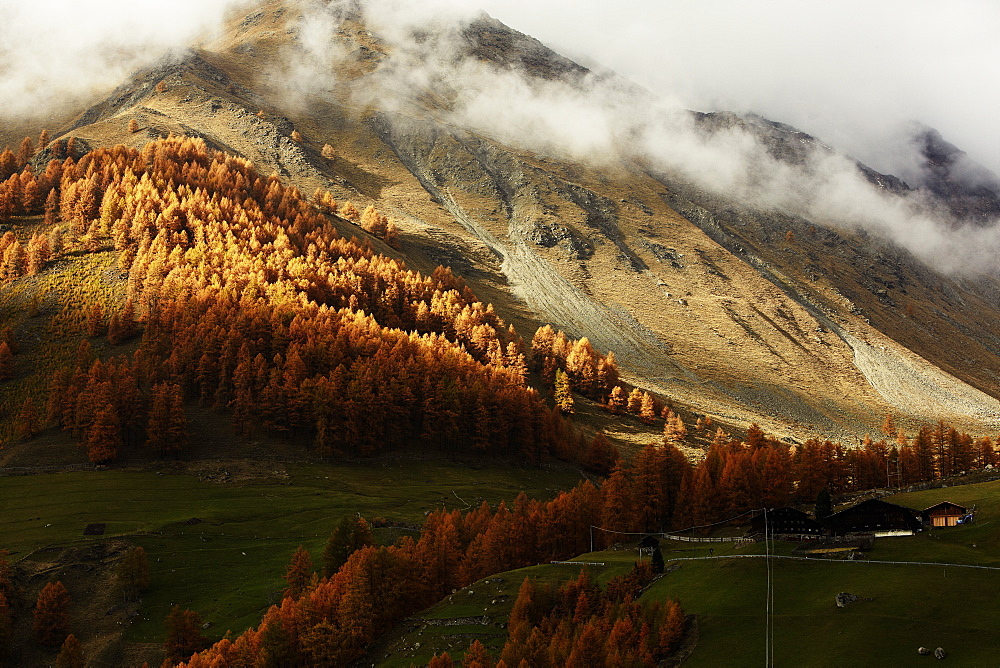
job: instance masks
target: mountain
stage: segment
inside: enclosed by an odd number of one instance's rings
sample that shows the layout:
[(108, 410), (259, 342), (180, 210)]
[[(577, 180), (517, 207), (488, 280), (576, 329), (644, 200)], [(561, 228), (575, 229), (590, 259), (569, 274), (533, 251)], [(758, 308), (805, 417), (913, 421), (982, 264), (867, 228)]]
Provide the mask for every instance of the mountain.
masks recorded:
[[(361, 3), (271, 0), (230, 18), (221, 31), (145, 67), (71, 111), (41, 110), (38, 118), (0, 124), (0, 215), (0, 505), (8, 509), (0, 552), (0, 650), (27, 664), (52, 663), (56, 649), (31, 642), (31, 602), (48, 578), (64, 580), (74, 599), (73, 620), (91, 660), (136, 665), (194, 652), (204, 629), (235, 631), (194, 662), (344, 665), (366, 656), (429, 660), (431, 649), (383, 634), (427, 630), (412, 614), (438, 601), (466, 621), (512, 605), (520, 578), (497, 573), (556, 560), (614, 547), (621, 534), (710, 527), (761, 506), (812, 505), (819, 495), (990, 478), (997, 461), (989, 436), (1000, 424), (1000, 290), (990, 254), (1000, 208), (998, 179), (930, 128), (914, 128), (912, 171), (885, 175), (794, 127), (758, 115), (680, 110), (613, 72), (579, 64), (484, 14), (464, 18), (379, 16)], [(679, 606), (635, 607), (661, 638), (642, 647), (615, 622), (615, 652), (647, 664), (676, 652), (686, 623)], [(653, 573), (631, 568), (632, 551), (611, 549), (607, 600), (640, 593)], [(175, 603), (206, 614), (206, 626), (177, 607), (170, 624), (188, 624), (192, 646), (164, 646), (163, 618)], [(705, 637), (719, 638), (722, 618), (687, 599), (684, 607), (706, 615)], [(506, 635), (484, 624), (490, 653), (499, 657)], [(583, 575), (567, 588), (592, 597), (600, 590)], [(309, 554), (323, 556), (324, 578), (310, 582)], [(143, 558), (154, 585), (139, 598)], [(49, 129), (38, 148), (18, 141)], [(891, 444), (861, 440), (882, 431)]]
[[(651, 95), (607, 73), (595, 74), (485, 15), (457, 27), (414, 32), (412, 53), (370, 31), (356, 7), (330, 13), (307, 3), (268, 3), (248, 15), (233, 18), (222, 35), (133, 76), (53, 136), (75, 136), (84, 146), (132, 145), (170, 134), (201, 137), (211, 146), (248, 158), (264, 173), (274, 172), (306, 193), (322, 186), (339, 198), (374, 204), (398, 221), (403, 240), (400, 252), (413, 267), (428, 271), (439, 262), (451, 267), (526, 337), (545, 322), (616, 353), (627, 380), (701, 412), (787, 436), (860, 434), (873, 431), (890, 412), (904, 423), (941, 419), (987, 431), (1000, 422), (1000, 336), (996, 279), (941, 273), (899, 245), (861, 228), (851, 229), (715, 192), (687, 177), (625, 152), (600, 164), (506, 143), (503, 133), (458, 125), (453, 110), (463, 92), (436, 70), (392, 100), (361, 94), (406, 76), (408, 62), (426, 44), (444, 45), (453, 63), (477, 63), (491, 72), (515, 72), (523, 82), (557, 81), (583, 91), (597, 77), (625, 95), (645, 99)], [(960, 215), (986, 225), (996, 212), (996, 183), (981, 169), (967, 169), (963, 154), (929, 129), (920, 134), (927, 178), (917, 185)], [(806, 133), (762, 118), (713, 113), (692, 115), (700, 132), (710, 135), (738, 130), (756, 138), (779, 163), (802, 164), (812, 150), (837, 153)], [(318, 63), (303, 26), (318, 13), (329, 22), (325, 60)], [(887, 193), (901, 196), (916, 190), (900, 179), (857, 165), (864, 178)], [(131, 134), (125, 126), (135, 118), (141, 130)], [(333, 146), (334, 157), (323, 157), (323, 145)]]

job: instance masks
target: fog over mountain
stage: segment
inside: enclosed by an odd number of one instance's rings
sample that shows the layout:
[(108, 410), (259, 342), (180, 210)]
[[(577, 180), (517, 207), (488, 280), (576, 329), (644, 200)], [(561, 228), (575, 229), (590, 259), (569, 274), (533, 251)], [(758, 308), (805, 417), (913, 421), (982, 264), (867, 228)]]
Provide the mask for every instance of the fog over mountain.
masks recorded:
[[(933, 127), (994, 172), (1000, 172), (1000, 77), (999, 5), (987, 0), (968, 0), (949, 3), (891, 0), (873, 4), (853, 0), (832, 4), (805, 5), (787, 0), (747, 3), (728, 0), (706, 4), (651, 0), (612, 4), (590, 0), (427, 0), (417, 3), (379, 2), (391, 15), (471, 15), (479, 9), (585, 63), (600, 63), (691, 109), (753, 112), (790, 124), (819, 137), (881, 171), (905, 174), (913, 157), (903, 136), (906, 122), (917, 120)], [(180, 0), (168, 4), (151, 0), (45, 0), (29, 3), (6, 2), (0, 32), (0, 91), (5, 101), (3, 114), (23, 112), (42, 99), (51, 101), (93, 83), (114, 82), (124, 71), (166, 49), (182, 46), (206, 29), (216, 26), (225, 9), (248, 4), (231, 0)]]
[[(396, 109), (430, 89), (449, 92), (451, 121), (526, 148), (609, 165), (622, 153), (648, 160), (653, 169), (670, 171), (711, 190), (759, 207), (778, 208), (832, 225), (869, 228), (882, 233), (945, 271), (991, 269), (1000, 242), (994, 227), (955, 229), (944, 208), (929, 206), (922, 193), (902, 200), (871, 185), (844, 154), (920, 187), (926, 178), (924, 161), (912, 139), (916, 121), (935, 128), (977, 162), (1000, 170), (1000, 133), (994, 120), (1000, 107), (999, 75), (988, 64), (1000, 62), (1000, 45), (993, 37), (1000, 24), (1000, 8), (990, 3), (882, 3), (874, 8), (857, 3), (807, 7), (789, 2), (689, 4), (640, 0), (617, 7), (591, 1), (433, 0), (418, 3), (384, 0), (307, 3), (296, 44), (269, 73), (285, 87), (289, 106), (319, 97), (337, 84), (332, 66), (340, 55), (330, 38), (341, 16), (361, 4), (367, 21), (394, 49), (391, 65), (355, 94), (355, 100)], [(226, 11), (242, 11), (249, 3), (220, 0), (172, 4), (114, 1), (67, 3), (50, 1), (14, 7), (2, 29), (0, 92), (8, 102), (1, 114), (25, 114), (96, 86), (111, 86), (134, 67), (186, 46), (216, 28)], [(459, 27), (473, 21), (482, 10), (600, 73), (571, 80), (532, 77), (461, 56), (466, 45)], [(775, 157), (756, 135), (737, 125), (704, 132), (687, 110), (754, 113), (791, 125), (820, 139), (796, 165)], [(613, 71), (653, 93), (648, 98), (607, 73)], [(841, 153), (831, 154), (820, 141)]]
[[(559, 76), (528, 76), (521, 70), (461, 57), (467, 52), (469, 35), (443, 27), (474, 20), (465, 8), (446, 3), (416, 6), (391, 0), (368, 2), (365, 20), (393, 47), (392, 66), (380, 72), (382, 86), (367, 86), (362, 93), (382, 105), (418, 98), (430, 88), (450, 100), (451, 122), (535, 151), (550, 151), (570, 159), (611, 164), (622, 154), (643, 157), (654, 170), (663, 170), (749, 206), (778, 209), (838, 227), (867, 229), (888, 237), (943, 271), (992, 272), (993, 259), (1000, 246), (993, 211), (978, 220), (982, 227), (958, 225), (948, 210), (921, 190), (901, 197), (895, 189), (873, 185), (844, 153), (846, 148), (833, 144), (837, 154), (821, 141), (788, 135), (795, 158), (775, 152), (769, 137), (777, 130), (765, 122), (748, 124), (733, 120), (703, 124), (686, 110), (697, 107), (669, 87), (661, 88), (656, 46), (647, 53), (634, 45), (656, 43), (641, 25), (633, 24), (637, 40), (613, 33), (621, 26), (610, 26), (603, 39), (581, 40), (592, 45), (590, 56), (607, 48), (607, 60), (577, 58), (594, 66), (594, 72), (585, 76), (571, 71)], [(872, 120), (865, 133), (879, 126), (886, 128), (873, 143), (847, 141), (872, 154), (876, 164), (889, 162), (916, 188), (928, 181), (927, 158), (911, 138), (924, 127), (902, 117), (893, 118), (887, 104), (880, 111), (872, 98)], [(815, 66), (816, 87), (836, 85), (840, 80), (832, 58)], [(650, 97), (609, 73), (604, 63), (615, 64), (617, 60), (626, 66), (613, 68), (654, 92)], [(809, 115), (810, 105), (788, 91), (773, 99)], [(695, 62), (692, 53), (709, 59), (726, 48), (692, 47), (684, 57)], [(781, 73), (761, 64), (761, 89), (775, 91), (768, 83)], [(949, 180), (963, 180), (965, 156), (956, 153), (956, 167), (947, 175)], [(841, 116), (829, 115), (842, 124), (860, 119), (843, 108)], [(628, 42), (636, 55), (624, 60), (615, 53)], [(970, 168), (969, 188), (984, 184), (978, 172)], [(758, 75), (755, 70), (743, 73), (748, 80)], [(735, 106), (736, 111), (752, 110), (744, 104)], [(562, 16), (577, 16), (568, 6)], [(986, 176), (994, 193), (998, 184)], [(651, 17), (665, 16), (657, 9)], [(563, 50), (573, 55), (573, 45)]]
[(947, 138), (995, 172), (1000, 171), (1000, 126), (995, 120), (1000, 112), (1000, 47), (1000, 5), (989, 1), (970, 0), (951, 3), (886, 1), (871, 3), (856, 1), (810, 4), (783, 0), (749, 3), (727, 0), (708, 4), (650, 0), (636, 0), (609, 10), (609, 5), (595, 0), (548, 0), (530, 3), (513, 0), (481, 0), (482, 7), (498, 19), (555, 47), (567, 56), (597, 61), (693, 109), (753, 112), (787, 123), (818, 136), (882, 172), (903, 173), (912, 157), (902, 135), (908, 122), (916, 120), (937, 128)]

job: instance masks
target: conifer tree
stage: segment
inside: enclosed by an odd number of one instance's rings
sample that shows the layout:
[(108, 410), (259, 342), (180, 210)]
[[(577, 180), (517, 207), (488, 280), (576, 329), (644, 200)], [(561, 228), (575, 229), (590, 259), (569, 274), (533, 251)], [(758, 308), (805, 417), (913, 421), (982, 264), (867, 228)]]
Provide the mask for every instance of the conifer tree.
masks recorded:
[(428, 663), (428, 668), (453, 668), (454, 664), (448, 652), (446, 651), (439, 655), (435, 654)]
[(60, 651), (56, 658), (55, 664), (56, 668), (84, 668), (86, 663), (82, 646), (74, 634), (69, 634), (63, 643)]
[(139, 594), (147, 589), (150, 583), (149, 562), (145, 551), (140, 545), (129, 551), (121, 561), (118, 567), (118, 579), (122, 592), (123, 598), (127, 601), (137, 599)]
[(603, 475), (608, 475), (611, 471), (618, 459), (618, 452), (615, 448), (609, 441), (603, 432), (598, 432), (590, 442), (583, 463), (590, 470)]
[(671, 600), (667, 602), (665, 610), (666, 614), (659, 635), (659, 646), (660, 650), (663, 655), (668, 655), (674, 652), (677, 648), (684, 634), (684, 626), (685, 624), (684, 615), (680, 605), (675, 601)]
[(656, 416), (655, 405), (655, 401), (653, 397), (650, 393), (644, 391), (642, 394), (639, 413), (640, 418), (646, 423), (651, 424), (655, 421)]
[(34, 149), (32, 141), (30, 137), (24, 137), (20, 145), (16, 158), (17, 162), (20, 167), (24, 167), (29, 161), (34, 154)]
[(14, 377), (15, 372), (14, 361), (14, 356), (7, 341), (0, 341), (0, 381), (8, 380)]
[(664, 572), (665, 565), (662, 553), (658, 545), (653, 550), (651, 561), (652, 571), (657, 574), (660, 574)]
[(94, 337), (100, 336), (104, 334), (105, 330), (103, 315), (103, 310), (99, 303), (94, 303), (88, 311), (87, 326), (87, 332), (89, 336)]
[(117, 345), (129, 339), (135, 335), (134, 316), (133, 303), (127, 299), (122, 311), (113, 313), (108, 325), (108, 339), (111, 344)]
[(360, 214), (356, 206), (351, 201), (347, 201), (340, 207), (340, 216), (353, 222), (358, 222)]
[(18, 416), (16, 429), (19, 436), (23, 439), (27, 440), (33, 438), (41, 432), (42, 427), (40, 417), (33, 398), (26, 397)]
[(174, 662), (184, 660), (207, 645), (207, 640), (202, 634), (201, 629), (203, 624), (201, 616), (197, 612), (181, 608), (179, 605), (174, 605), (167, 617), (165, 623), (167, 634), (164, 644), (164, 649), (168, 659)]
[(612, 414), (624, 413), (627, 409), (627, 397), (621, 386), (615, 385), (611, 390), (608, 396), (608, 408)]
[(574, 402), (568, 376), (560, 369), (557, 369), (555, 373), (554, 392), (555, 405), (562, 414), (570, 414), (574, 413)]
[(37, 640), (44, 645), (51, 646), (59, 646), (67, 636), (69, 627), (69, 608), (71, 604), (71, 599), (69, 593), (60, 581), (45, 584), (38, 597), (34, 611), (34, 630)]
[(462, 668), (493, 668), (494, 664), (492, 660), (489, 656), (484, 645), (478, 639), (473, 642), (465, 653), (462, 663)]
[(149, 416), (146, 431), (146, 447), (158, 452), (161, 458), (165, 457), (167, 453), (173, 450), (173, 446), (171, 442), (171, 429), (173, 418), (171, 385), (167, 383), (157, 383), (151, 389)]
[(184, 408), (184, 400), (182, 388), (179, 384), (170, 384), (167, 389), (168, 417), (166, 428), (166, 450), (175, 456), (187, 447), (189, 440), (189, 435), (187, 429), (187, 420)]
[(48, 237), (45, 235), (34, 234), (28, 244), (27, 253), (27, 275), (33, 275), (37, 274), (44, 269), (51, 257), (51, 251)]
[(894, 417), (891, 413), (887, 413), (882, 426), (882, 433), (889, 438), (895, 437), (897, 432)]
[(628, 395), (627, 400), (627, 410), (629, 414), (637, 415), (640, 413), (642, 405), (642, 391), (637, 388), (633, 388)]
[(122, 444), (121, 437), (121, 427), (117, 410), (114, 404), (109, 401), (106, 401), (95, 409), (93, 421), (86, 432), (83, 445), (91, 462), (99, 464), (107, 463), (115, 459)]
[(323, 552), (324, 573), (325, 577), (332, 577), (343, 565), (354, 551), (375, 544), (374, 537), (367, 521), (360, 517), (356, 518), (348, 515), (343, 517), (328, 539)]
[(816, 498), (814, 514), (817, 521), (823, 521), (833, 513), (833, 505), (829, 489), (825, 487), (821, 489)]
[(313, 575), (311, 555), (300, 545), (293, 554), (284, 577), (287, 585), (283, 596), (298, 599), (308, 587)]
[(400, 238), (398, 228), (394, 221), (390, 219), (387, 221), (384, 236), (385, 242), (391, 247), (397, 250), (401, 248)]

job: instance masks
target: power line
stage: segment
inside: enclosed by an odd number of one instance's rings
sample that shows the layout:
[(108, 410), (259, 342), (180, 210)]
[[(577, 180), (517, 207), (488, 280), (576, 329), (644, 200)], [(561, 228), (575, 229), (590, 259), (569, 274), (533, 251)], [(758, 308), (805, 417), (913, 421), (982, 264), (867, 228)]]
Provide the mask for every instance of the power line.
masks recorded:
[(765, 668), (767, 668), (772, 665), (772, 653), (771, 634), (770, 629), (771, 625), (772, 603), (771, 591), (772, 591), (769, 533), (767, 510), (765, 507), (764, 512), (765, 564), (766, 576), (765, 607)]
[(639, 535), (643, 536), (650, 535), (657, 535), (667, 537), (698, 529), (705, 528), (727, 523), (749, 514), (760, 512), (766, 509), (751, 509), (740, 514), (729, 518), (708, 524), (696, 525), (685, 528), (667, 532), (651, 532), (647, 531), (641, 532), (633, 532), (613, 530), (595, 525), (590, 525), (591, 530), (596, 529), (609, 533), (624, 535)]

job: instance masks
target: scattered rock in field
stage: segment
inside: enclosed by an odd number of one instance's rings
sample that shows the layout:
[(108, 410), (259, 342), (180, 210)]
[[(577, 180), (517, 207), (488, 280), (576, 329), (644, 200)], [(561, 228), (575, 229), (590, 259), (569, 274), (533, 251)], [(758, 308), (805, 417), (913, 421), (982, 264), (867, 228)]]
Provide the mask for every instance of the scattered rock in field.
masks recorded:
[(861, 599), (856, 595), (845, 592), (841, 592), (836, 595), (835, 599), (837, 607), (842, 608), (846, 607), (850, 604), (858, 601)]
[(931, 650), (929, 648), (921, 646), (917, 650), (919, 655), (925, 656), (931, 654)]
[(939, 647), (934, 650), (934, 654), (935, 658), (940, 660), (946, 658), (946, 652), (943, 648)]

